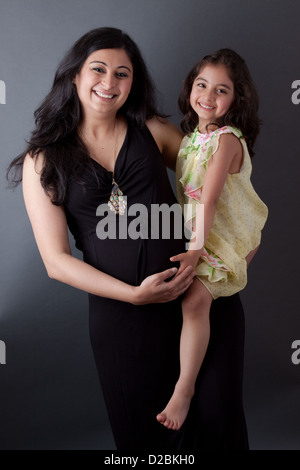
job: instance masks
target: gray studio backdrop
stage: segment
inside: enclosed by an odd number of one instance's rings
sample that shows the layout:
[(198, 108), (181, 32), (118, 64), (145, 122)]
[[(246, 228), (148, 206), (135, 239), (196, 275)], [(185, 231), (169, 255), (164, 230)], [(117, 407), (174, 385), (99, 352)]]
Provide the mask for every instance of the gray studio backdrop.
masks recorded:
[(193, 64), (205, 54), (221, 47), (232, 47), (245, 58), (256, 82), (261, 100), (261, 116), (264, 122), (258, 142), (253, 172), (253, 182), (262, 199), (268, 204), (270, 212), (260, 251), (250, 268), (248, 286), (242, 294), (246, 317), (245, 383), (244, 395), (251, 449), (300, 449), (300, 367), (297, 346), (300, 339), (299, 296), (299, 171), (300, 65), (299, 30), (300, 2), (295, 0), (56, 0), (0, 0), (0, 96), (1, 188), (0, 360), (0, 449), (11, 449), (115, 449), (89, 344), (87, 295), (48, 278), (38, 253), (24, 206), (21, 187), (13, 192), (7, 189), (4, 174), (9, 161), (20, 152), (33, 126), (33, 112), (50, 88), (58, 62), (75, 40), (90, 29), (101, 26), (121, 27), (138, 43), (156, 82), (162, 107), (176, 125), (180, 122), (177, 100), (184, 77)]

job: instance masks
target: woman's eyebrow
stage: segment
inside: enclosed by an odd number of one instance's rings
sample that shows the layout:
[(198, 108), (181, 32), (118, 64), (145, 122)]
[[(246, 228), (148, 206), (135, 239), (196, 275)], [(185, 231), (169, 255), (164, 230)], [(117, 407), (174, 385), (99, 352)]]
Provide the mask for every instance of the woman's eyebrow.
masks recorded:
[[(105, 66), (109, 66), (104, 62), (100, 61), (93, 61), (89, 63), (92, 64), (96, 63), (101, 64)], [(131, 69), (128, 67), (124, 65), (121, 65), (117, 67), (117, 69), (124, 68), (125, 68), (131, 72)]]

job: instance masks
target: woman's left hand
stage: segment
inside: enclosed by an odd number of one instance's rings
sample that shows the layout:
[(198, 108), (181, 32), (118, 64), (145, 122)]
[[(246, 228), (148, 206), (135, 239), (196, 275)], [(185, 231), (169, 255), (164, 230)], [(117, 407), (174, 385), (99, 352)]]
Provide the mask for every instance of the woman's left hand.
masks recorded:
[[(132, 285), (132, 290), (133, 294), (131, 302), (136, 305), (140, 305), (154, 303), (164, 303), (174, 300), (184, 293), (190, 286), (192, 284), (195, 273), (191, 266), (188, 266), (178, 274), (177, 268), (171, 268), (159, 273), (154, 274), (149, 276), (142, 282), (140, 286), (134, 287)], [(173, 275), (174, 277), (170, 280)]]

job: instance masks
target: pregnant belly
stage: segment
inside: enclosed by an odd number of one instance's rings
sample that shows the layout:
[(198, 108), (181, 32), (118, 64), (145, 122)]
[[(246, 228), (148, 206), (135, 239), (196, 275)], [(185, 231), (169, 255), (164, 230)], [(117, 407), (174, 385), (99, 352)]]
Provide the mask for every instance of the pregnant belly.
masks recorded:
[(170, 261), (170, 257), (185, 250), (183, 239), (164, 239), (154, 240), (150, 238), (146, 239), (139, 238), (135, 240), (130, 238), (122, 239), (108, 239), (100, 240), (96, 234), (91, 234), (81, 242), (85, 261), (96, 268), (131, 285), (139, 285), (147, 276), (164, 270), (175, 265)]

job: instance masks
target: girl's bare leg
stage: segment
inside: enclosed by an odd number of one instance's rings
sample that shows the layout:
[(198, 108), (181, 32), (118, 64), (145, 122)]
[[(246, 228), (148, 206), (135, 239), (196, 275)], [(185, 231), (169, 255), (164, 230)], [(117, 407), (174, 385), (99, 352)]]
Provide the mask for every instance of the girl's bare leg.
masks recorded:
[(211, 294), (199, 280), (196, 278), (184, 297), (182, 305), (183, 317), (183, 322), (180, 345), (180, 376), (177, 382), (172, 396), (166, 407), (161, 413), (157, 415), (157, 420), (169, 429), (177, 430), (181, 427), (187, 416), (191, 400), (194, 394), (195, 383), (201, 366), (206, 353), (210, 335), (210, 327), (209, 316), (212, 299)]

